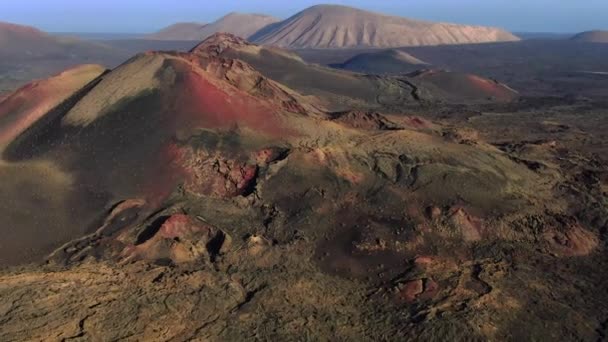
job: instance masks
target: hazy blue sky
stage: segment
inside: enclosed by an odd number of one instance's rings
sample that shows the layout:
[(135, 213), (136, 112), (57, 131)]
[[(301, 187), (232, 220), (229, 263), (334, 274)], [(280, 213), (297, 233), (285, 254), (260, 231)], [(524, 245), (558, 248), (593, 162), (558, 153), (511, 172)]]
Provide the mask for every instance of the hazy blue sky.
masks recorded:
[[(210, 22), (231, 11), (264, 13), (284, 18), (319, 2), (306, 0), (105, 0), (0, 0), (0, 21), (5, 21), (33, 25), (47, 31), (114, 32), (132, 32), (137, 33), (153, 31), (176, 21), (191, 21)], [(336, 1), (326, 0), (321, 2), (347, 5), (389, 14), (421, 19), (498, 26), (514, 31), (574, 32), (593, 29), (608, 29), (608, 0), (366, 0)]]

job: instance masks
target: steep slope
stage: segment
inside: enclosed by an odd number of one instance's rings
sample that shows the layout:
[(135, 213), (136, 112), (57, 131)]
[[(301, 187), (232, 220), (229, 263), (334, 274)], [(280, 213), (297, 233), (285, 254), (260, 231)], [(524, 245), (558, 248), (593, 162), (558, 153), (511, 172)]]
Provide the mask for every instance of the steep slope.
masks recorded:
[(203, 31), (206, 24), (198, 23), (176, 23), (164, 28), (153, 34), (147, 36), (146, 38), (150, 39), (159, 40), (201, 40), (201, 39), (205, 33)]
[[(4, 232), (9, 238), (2, 243), (0, 263), (37, 258), (63, 242), (86, 233), (108, 207), (123, 199), (144, 198), (147, 203), (157, 205), (172, 193), (178, 183), (188, 178), (189, 163), (200, 157), (185, 146), (191, 144), (226, 144), (226, 156), (212, 156), (217, 152), (212, 148), (209, 155), (234, 173), (215, 170), (212, 163), (201, 173), (192, 174), (186, 189), (219, 197), (230, 196), (247, 191), (256, 166), (248, 164), (249, 154), (256, 152), (227, 141), (239, 130), (251, 131), (249, 147), (262, 149), (267, 137), (274, 137), (278, 144), (282, 137), (297, 133), (284, 119), (289, 116), (318, 115), (314, 107), (298, 103), (298, 95), (286, 88), (266, 79), (242, 62), (200, 57), (189, 54), (147, 53), (136, 57), (77, 92), (64, 105), (48, 110), (86, 82), (70, 85), (69, 78), (81, 80), (81, 71), (88, 75), (87, 70), (73, 71), (44, 82), (27, 86), (11, 96), (2, 103), (2, 134), (5, 160), (0, 167), (1, 178), (13, 180), (3, 185), (0, 212), (6, 228)], [(43, 232), (36, 232), (42, 221), (45, 227)], [(204, 129), (213, 130), (208, 138)], [(183, 165), (175, 160), (183, 157)], [(233, 186), (224, 183), (235, 181)]]
[(344, 6), (328, 5), (317, 5), (309, 8), (281, 22), (270, 26), (253, 35), (250, 39), (256, 43), (293, 48), (341, 48), (374, 47), (380, 48), (406, 46), (483, 43), (520, 40), (515, 35), (496, 28), (427, 22), (378, 14)]
[[(357, 110), (333, 112), (320, 105), (317, 97), (303, 94), (266, 76), (244, 60), (227, 56), (239, 54), (261, 65), (275, 62), (288, 80), (303, 71), (343, 78), (339, 88), (371, 86), (372, 95), (384, 94), (399, 82), (414, 82), (418, 76), (433, 84), (432, 75), (415, 75), (409, 78), (372, 77), (309, 66), (287, 51), (259, 47), (231, 35), (215, 35), (188, 53), (152, 52), (141, 54), (90, 82), (7, 143), (0, 164), (0, 266), (20, 265), (0, 270), (0, 340), (82, 339), (87, 340), (248, 340), (295, 340), (299, 339), (378, 340), (378, 335), (397, 340), (428, 340), (449, 336), (457, 340), (507, 340), (517, 334), (524, 340), (570, 336), (583, 340), (595, 340), (608, 312), (608, 286), (601, 270), (606, 265), (605, 246), (606, 198), (604, 188), (608, 165), (570, 153), (553, 141), (528, 141), (496, 146), (486, 142), (468, 125), (434, 123), (396, 105), (391, 113)], [(38, 94), (24, 87), (21, 96), (32, 99)], [(56, 98), (52, 91), (38, 96)], [(320, 95), (330, 91), (323, 83)]]
[[(325, 100), (325, 105), (333, 110), (340, 111), (354, 108), (383, 109), (398, 107), (404, 108), (419, 105), (420, 101), (440, 101), (449, 103), (506, 101), (514, 99), (518, 93), (501, 85), (496, 87), (501, 88), (496, 92), (493, 86), (473, 81), (473, 75), (469, 78), (457, 73), (440, 73), (446, 78), (402, 75), (395, 76), (385, 75), (365, 75), (306, 63), (294, 53), (275, 47), (255, 45), (235, 36), (219, 34), (209, 38), (194, 49), (207, 53), (212, 53), (228, 58), (235, 58), (243, 60), (250, 64), (264, 75), (305, 95), (313, 95)], [(453, 83), (461, 81), (466, 90), (455, 87)], [(410, 58), (398, 53), (398, 57), (406, 59)], [(475, 80), (484, 79), (475, 75)], [(487, 81), (492, 84), (496, 82)]]
[(596, 31), (588, 31), (577, 34), (571, 38), (571, 40), (576, 41), (592, 43), (608, 43), (608, 31), (594, 30)]
[(48, 79), (34, 82), (27, 85), (4, 99), (0, 99), (0, 138), (0, 151), (7, 142), (9, 142), (20, 134), (49, 111), (59, 105), (77, 91), (103, 73), (105, 69), (101, 66), (97, 65), (82, 65), (70, 69)]
[(442, 70), (423, 70), (409, 75), (413, 83), (423, 85), (424, 91), (429, 92), (428, 97), (447, 102), (464, 104), (481, 100), (508, 102), (514, 100), (519, 96), (517, 91), (497, 81), (484, 78), (476, 75)]
[(340, 64), (331, 65), (334, 67), (357, 72), (381, 74), (394, 74), (407, 73), (422, 69), (429, 67), (429, 64), (405, 52), (398, 50), (385, 50), (385, 51), (366, 53), (357, 55)]
[(240, 37), (247, 38), (268, 25), (278, 22), (279, 19), (266, 15), (239, 13), (233, 12), (209, 24), (180, 23), (172, 25), (152, 35), (147, 37), (151, 39), (170, 40), (203, 40), (215, 33), (222, 32), (234, 34)]

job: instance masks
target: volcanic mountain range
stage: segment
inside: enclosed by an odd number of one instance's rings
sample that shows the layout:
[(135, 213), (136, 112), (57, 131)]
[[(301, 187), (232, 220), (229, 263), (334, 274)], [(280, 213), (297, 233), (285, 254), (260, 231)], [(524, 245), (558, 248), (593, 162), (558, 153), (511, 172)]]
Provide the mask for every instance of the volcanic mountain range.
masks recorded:
[[(376, 129), (401, 127), (403, 118), (394, 122), (380, 115), (344, 111), (354, 107), (364, 110), (373, 110), (385, 107), (416, 106), (422, 101), (468, 101), (509, 100), (517, 96), (510, 89), (492, 81), (453, 74), (460, 87), (442, 89), (446, 79), (436, 78), (433, 73), (422, 73), (413, 77), (375, 77), (344, 72), (306, 64), (290, 52), (254, 45), (232, 35), (218, 34), (211, 37), (188, 53), (170, 53), (152, 52), (139, 55), (110, 72), (103, 73), (103, 68), (94, 66), (78, 67), (45, 81), (36, 82), (21, 89), (0, 103), (0, 114), (3, 124), (0, 134), (7, 164), (4, 168), (7, 177), (24, 177), (19, 184), (31, 184), (31, 192), (41, 188), (55, 197), (35, 200), (17, 195), (18, 189), (5, 189), (13, 204), (3, 215), (13, 229), (13, 247), (5, 246), (1, 256), (4, 263), (27, 259), (26, 254), (32, 256), (29, 236), (40, 222), (46, 222), (48, 237), (34, 240), (51, 247), (68, 236), (86, 233), (99, 211), (124, 199), (137, 198), (153, 205), (162, 204), (185, 178), (183, 189), (194, 194), (222, 198), (248, 194), (262, 184), (257, 173), (265, 171), (254, 156), (259, 152), (263, 159), (302, 144), (334, 144), (350, 135), (338, 123)], [(64, 183), (45, 183), (60, 179), (74, 185), (61, 191), (48, 189), (65, 187)], [(360, 176), (341, 169), (335, 171), (347, 178)], [(413, 120), (414, 127), (426, 127), (426, 122)], [(33, 176), (42, 169), (49, 173), (46, 177)], [(45, 247), (36, 245), (35, 249), (44, 254)], [(461, 92), (472, 88), (470, 95)]]
[[(438, 336), (504, 340), (534, 321), (538, 336), (563, 336), (563, 314), (547, 321), (547, 309), (564, 314), (578, 336), (595, 336), (602, 316), (588, 315), (590, 308), (606, 313), (604, 291), (586, 291), (573, 297), (571, 283), (586, 289), (600, 282), (594, 272), (578, 283), (576, 270), (602, 261), (604, 221), (607, 215), (602, 193), (607, 172), (597, 160), (581, 158), (554, 141), (532, 140), (516, 144), (489, 144), (471, 127), (432, 121), (416, 114), (441, 108), (482, 108), (513, 105), (519, 94), (507, 86), (475, 75), (431, 70), (396, 76), (360, 74), (308, 64), (292, 52), (250, 43), (231, 34), (215, 34), (188, 52), (145, 52), (108, 71), (96, 66), (79, 67), (24, 87), (0, 102), (0, 178), (0, 215), (3, 221), (0, 261), (5, 266), (45, 261), (45, 267), (26, 267), (0, 275), (0, 295), (7, 300), (1, 311), (1, 340), (61, 339), (232, 340), (249, 337), (280, 340), (336, 337), (353, 340), (434, 338)], [(564, 297), (581, 310), (564, 311)]]

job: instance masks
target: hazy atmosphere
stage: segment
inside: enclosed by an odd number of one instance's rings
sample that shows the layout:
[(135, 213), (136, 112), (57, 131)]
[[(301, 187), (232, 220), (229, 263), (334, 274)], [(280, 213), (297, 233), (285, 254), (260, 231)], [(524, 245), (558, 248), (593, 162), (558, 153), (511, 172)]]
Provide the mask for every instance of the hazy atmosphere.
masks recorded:
[[(0, 5), (0, 21), (5, 21), (36, 26), (44, 30), (54, 32), (109, 32), (138, 33), (151, 32), (178, 21), (210, 22), (231, 11), (261, 13), (283, 18), (319, 2), (308, 0), (281, 1), (277, 0), (233, 0), (219, 1), (191, 0), (145, 0), (121, 1), (117, 0), (95, 1), (65, 0), (50, 1), (42, 0), (21, 0), (17, 1), (5, 0)], [(606, 17), (608, 10), (608, 0), (579, 0), (575, 1), (547, 0), (423, 0), (377, 1), (370, 0), (332, 1), (328, 0), (323, 2), (329, 4), (341, 4), (394, 15), (436, 21), (496, 26), (519, 32), (574, 32), (607, 28)]]

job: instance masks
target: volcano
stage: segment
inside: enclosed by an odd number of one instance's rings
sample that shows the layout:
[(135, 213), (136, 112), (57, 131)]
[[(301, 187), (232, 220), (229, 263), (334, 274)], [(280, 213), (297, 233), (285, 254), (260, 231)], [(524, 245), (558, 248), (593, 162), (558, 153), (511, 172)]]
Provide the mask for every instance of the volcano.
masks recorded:
[[(595, 336), (606, 311), (603, 276), (579, 271), (605, 262), (601, 218), (607, 214), (599, 202), (606, 173), (599, 162), (571, 155), (556, 142), (540, 140), (494, 144), (469, 125), (422, 114), (444, 108), (464, 111), (462, 103), (479, 101), (470, 121), (499, 117), (480, 111), (491, 105), (507, 108), (518, 100), (507, 86), (472, 75), (428, 71), (407, 75), (366, 75), (307, 64), (290, 51), (256, 45), (230, 34), (215, 34), (188, 52), (145, 52), (108, 71), (96, 66), (83, 66), (25, 87), (0, 102), (0, 132), (2, 139), (0, 202), (3, 238), (0, 242), (0, 291), (8, 306), (2, 313), (1, 340), (39, 340), (52, 335), (58, 339), (219, 340), (263, 339), (336, 338), (354, 340), (435, 338), (438, 333), (460, 339), (505, 339), (534, 322), (538, 337), (564, 335), (562, 328), (579, 337)], [(548, 317), (547, 310), (564, 313)], [(579, 299), (575, 288), (585, 289)]]
[(382, 48), (406, 46), (461, 44), (518, 41), (517, 37), (510, 33), (500, 29), (487, 27), (428, 22), (380, 14), (345, 6), (331, 5), (318, 5), (306, 9), (283, 21), (271, 25), (262, 29), (250, 37), (251, 41), (262, 44), (293, 48), (356, 48), (367, 47)]
[(151, 39), (166, 40), (192, 40), (201, 41), (216, 33), (220, 32), (233, 34), (238, 36), (247, 38), (262, 29), (270, 25), (279, 21), (279, 19), (267, 15), (242, 13), (232, 12), (209, 24), (189, 23), (177, 23), (165, 28), (154, 34), (147, 36)]
[(378, 52), (364, 53), (355, 56), (342, 63), (334, 65), (333, 66), (338, 68), (357, 72), (381, 74), (393, 74), (408, 73), (427, 68), (431, 65), (403, 51), (391, 49)]

